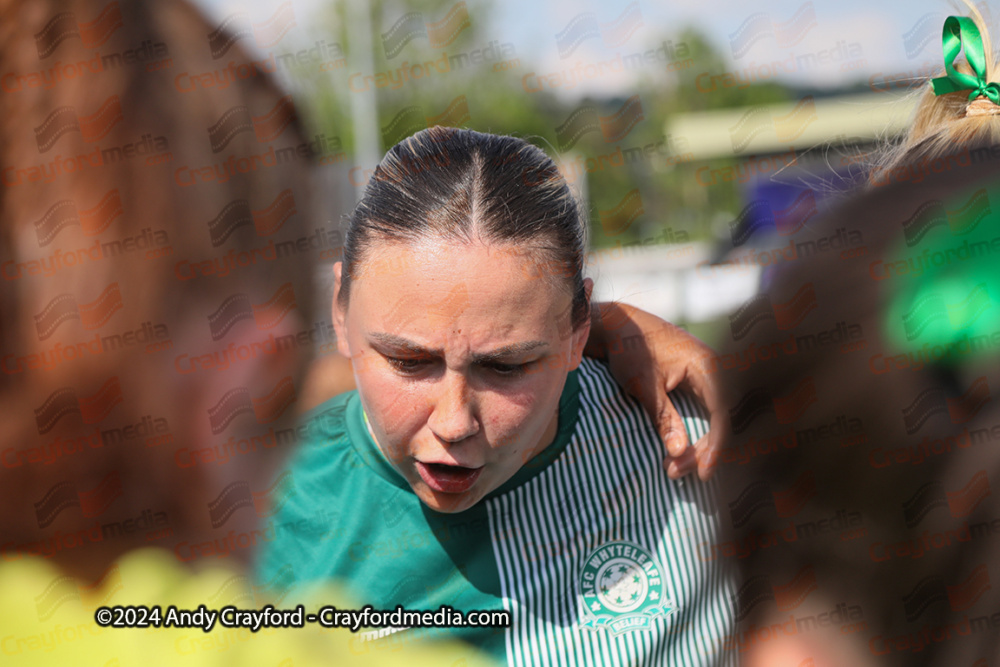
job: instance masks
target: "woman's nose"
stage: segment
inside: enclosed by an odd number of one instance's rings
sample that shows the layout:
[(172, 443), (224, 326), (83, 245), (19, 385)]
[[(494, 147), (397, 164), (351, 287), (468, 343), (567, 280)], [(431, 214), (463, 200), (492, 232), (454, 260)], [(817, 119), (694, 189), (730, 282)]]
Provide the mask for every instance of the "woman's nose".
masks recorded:
[(455, 443), (477, 434), (480, 426), (467, 383), (461, 374), (446, 370), (442, 379), (428, 423), (429, 428), (437, 437), (446, 442)]

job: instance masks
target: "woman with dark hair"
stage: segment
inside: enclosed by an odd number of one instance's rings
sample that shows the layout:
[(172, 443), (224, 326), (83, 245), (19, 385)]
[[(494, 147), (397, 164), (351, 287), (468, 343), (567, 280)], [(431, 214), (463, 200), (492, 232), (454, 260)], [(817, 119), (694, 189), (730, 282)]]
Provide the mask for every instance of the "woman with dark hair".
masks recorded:
[[(729, 581), (717, 564), (699, 561), (696, 546), (716, 532), (711, 485), (670, 480), (663, 470), (660, 439), (643, 409), (618, 387), (603, 364), (582, 357), (591, 324), (589, 279), (584, 279), (585, 228), (573, 197), (553, 162), (539, 149), (516, 138), (434, 127), (404, 140), (385, 155), (350, 222), (342, 263), (335, 266), (334, 322), (340, 351), (351, 359), (358, 389), (317, 407), (304, 428), (304, 443), (292, 463), (283, 503), (261, 563), (261, 579), (298, 585), (286, 601), (308, 594), (301, 586), (335, 577), (372, 609), (364, 622), (370, 637), (454, 636), (467, 640), (507, 663), (718, 665), (720, 640), (730, 630)], [(693, 441), (708, 427), (691, 401), (675, 392), (671, 396)], [(441, 615), (378, 615), (399, 608)]]

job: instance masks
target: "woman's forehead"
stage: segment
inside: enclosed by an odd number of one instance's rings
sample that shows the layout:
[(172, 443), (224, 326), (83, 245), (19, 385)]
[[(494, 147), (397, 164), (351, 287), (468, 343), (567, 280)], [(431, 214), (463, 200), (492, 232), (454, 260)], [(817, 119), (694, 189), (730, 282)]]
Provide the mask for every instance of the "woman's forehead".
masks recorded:
[(462, 238), (432, 234), (419, 238), (406, 240), (382, 238), (374, 239), (355, 266), (351, 277), (355, 280), (365, 277), (421, 274), (430, 276), (434, 270), (460, 264), (467, 270), (466, 276), (471, 280), (486, 275), (520, 274), (538, 279), (544, 271), (548, 276), (564, 276), (567, 270), (563, 263), (553, 259), (549, 248), (532, 244), (485, 240), (478, 236)]
[(365, 322), (401, 331), (418, 328), (430, 331), (452, 327), (470, 326), (480, 332), (491, 328), (498, 331), (535, 330), (560, 327), (562, 319), (568, 318), (571, 306), (571, 294), (551, 279), (550, 268), (534, 253), (523, 253), (513, 249), (476, 243), (442, 242), (433, 244), (385, 243), (373, 249), (368, 268), (359, 275), (352, 290), (351, 310), (358, 309)]

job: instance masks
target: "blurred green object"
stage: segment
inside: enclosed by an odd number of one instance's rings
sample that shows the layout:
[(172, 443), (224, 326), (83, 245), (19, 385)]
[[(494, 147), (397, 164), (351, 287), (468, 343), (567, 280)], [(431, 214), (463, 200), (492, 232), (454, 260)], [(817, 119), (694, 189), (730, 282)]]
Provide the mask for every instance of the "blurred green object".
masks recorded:
[(873, 278), (885, 280), (884, 284), (894, 291), (885, 318), (887, 340), (901, 351), (923, 355), (924, 361), (953, 366), (964, 355), (995, 355), (1000, 348), (1000, 309), (996, 306), (1000, 291), (1000, 271), (997, 267), (1000, 251), (1000, 188), (972, 188), (946, 201), (932, 200), (921, 204), (910, 218), (903, 222), (903, 242), (882, 262), (874, 262), (869, 269)]

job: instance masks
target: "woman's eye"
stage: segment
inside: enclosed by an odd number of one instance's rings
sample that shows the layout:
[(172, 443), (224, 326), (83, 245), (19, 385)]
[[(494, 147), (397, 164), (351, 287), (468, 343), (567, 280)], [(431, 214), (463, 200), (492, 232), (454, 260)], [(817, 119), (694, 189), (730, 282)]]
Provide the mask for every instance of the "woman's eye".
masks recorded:
[(529, 364), (516, 364), (490, 363), (485, 366), (497, 375), (514, 377), (522, 375)]
[(406, 372), (413, 372), (422, 369), (428, 362), (428, 360), (423, 358), (412, 358), (386, 357), (387, 360), (395, 369)]

